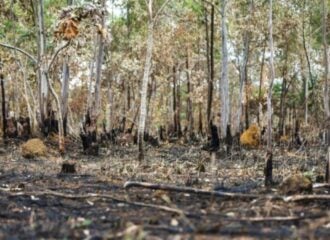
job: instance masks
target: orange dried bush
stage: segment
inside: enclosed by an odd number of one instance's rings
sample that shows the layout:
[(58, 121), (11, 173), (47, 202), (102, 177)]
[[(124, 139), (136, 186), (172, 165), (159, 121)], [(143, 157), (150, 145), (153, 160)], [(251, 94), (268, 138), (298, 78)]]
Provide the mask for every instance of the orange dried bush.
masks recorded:
[(243, 145), (250, 147), (256, 147), (259, 145), (260, 137), (260, 130), (257, 124), (252, 124), (249, 128), (242, 133), (240, 137), (240, 143)]
[(65, 40), (70, 40), (74, 38), (78, 35), (79, 32), (78, 27), (78, 22), (70, 18), (65, 18), (67, 19), (62, 20), (59, 25), (56, 31), (55, 32), (55, 36), (59, 38), (60, 37), (61, 37)]

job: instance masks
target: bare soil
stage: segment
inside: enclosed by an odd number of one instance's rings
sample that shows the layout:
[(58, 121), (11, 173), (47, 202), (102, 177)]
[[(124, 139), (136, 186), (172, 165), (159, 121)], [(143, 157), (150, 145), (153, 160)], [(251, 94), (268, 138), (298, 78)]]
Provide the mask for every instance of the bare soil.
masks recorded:
[[(61, 157), (52, 144), (48, 143), (48, 157), (36, 159), (26, 159), (21, 156), (20, 143), (14, 142), (0, 147), (0, 239), (225, 239), (229, 238), (252, 239), (330, 239), (330, 200), (307, 200), (288, 202), (278, 199), (266, 199), (265, 195), (278, 195), (277, 184), (285, 177), (294, 173), (301, 172), (311, 177), (314, 182), (321, 179), (324, 174), (325, 161), (323, 148), (317, 145), (298, 149), (287, 150), (284, 146), (275, 148), (274, 157), (274, 187), (268, 190), (264, 186), (263, 173), (265, 153), (262, 148), (253, 150), (237, 149), (229, 156), (219, 153), (213, 160), (208, 152), (202, 151), (200, 146), (180, 144), (164, 144), (158, 148), (148, 148), (145, 162), (137, 161), (137, 150), (135, 146), (113, 146), (101, 149), (101, 154), (97, 157), (82, 155), (79, 143), (71, 144), (67, 156)], [(157, 183), (208, 190), (219, 190), (228, 192), (260, 195), (260, 198), (232, 198), (209, 196), (198, 194), (139, 188), (124, 189), (123, 185), (127, 181), (136, 181)], [(62, 162), (68, 160), (75, 163), (76, 173), (70, 174), (61, 173)], [(326, 187), (314, 189), (313, 194), (329, 195), (329, 189)]]

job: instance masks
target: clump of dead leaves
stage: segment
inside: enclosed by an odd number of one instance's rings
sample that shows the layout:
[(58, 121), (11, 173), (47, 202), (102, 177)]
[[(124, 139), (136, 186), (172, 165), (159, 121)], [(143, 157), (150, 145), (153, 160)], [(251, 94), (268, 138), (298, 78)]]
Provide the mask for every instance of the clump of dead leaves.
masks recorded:
[(257, 124), (252, 124), (248, 129), (244, 131), (240, 137), (240, 143), (245, 146), (252, 147), (256, 147), (259, 145), (260, 139), (260, 130)]
[(23, 157), (28, 158), (40, 157), (45, 156), (47, 152), (47, 148), (43, 142), (43, 141), (37, 138), (35, 138), (29, 140), (21, 146), (21, 150), (22, 154)]
[(61, 21), (58, 26), (58, 27), (55, 32), (55, 36), (58, 38), (63, 38), (64, 40), (68, 40), (68, 41), (73, 39), (77, 36), (79, 32), (78, 27), (78, 21), (72, 18), (66, 18), (62, 20)]

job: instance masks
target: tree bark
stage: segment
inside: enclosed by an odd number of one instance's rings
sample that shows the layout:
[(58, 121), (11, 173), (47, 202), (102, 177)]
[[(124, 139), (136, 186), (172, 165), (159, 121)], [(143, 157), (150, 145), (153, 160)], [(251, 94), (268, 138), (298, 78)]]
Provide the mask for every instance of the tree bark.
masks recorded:
[[(138, 138), (139, 156), (139, 160), (143, 160), (144, 158), (144, 138), (143, 140), (145, 129), (145, 125), (147, 113), (147, 93), (151, 63), (152, 59), (153, 39), (153, 32), (154, 24), (151, 16), (150, 15), (148, 22), (148, 29), (147, 48), (146, 57), (142, 82), (141, 91), (141, 98), (140, 113), (138, 131)], [(152, 0), (149, 0), (149, 3), (152, 7)], [(153, 13), (149, 12), (149, 15)], [(152, 10), (152, 8), (149, 9)]]
[(322, 31), (322, 36), (324, 52), (324, 65), (325, 69), (324, 74), (324, 105), (325, 115), (325, 119), (327, 119), (330, 117), (329, 100), (329, 64), (328, 55), (327, 30), (327, 19), (328, 14), (327, 3), (329, 1), (324, 0), (322, 1), (323, 5), (323, 12)]
[(289, 43), (287, 39), (286, 43), (285, 56), (285, 61), (283, 66), (282, 77), (283, 81), (282, 82), (280, 104), (279, 126), (278, 132), (280, 138), (282, 135), (283, 137), (285, 124), (286, 112), (286, 97), (288, 89), (287, 82), (287, 71), (288, 61)]
[(226, 138), (227, 132), (227, 125), (230, 125), (230, 105), (229, 92), (228, 69), (228, 52), (227, 41), (228, 35), (226, 21), (226, 9), (227, 1), (225, 0), (221, 0), (221, 5), (222, 3), (221, 9), (222, 21), (221, 25), (222, 41), (222, 64), (221, 75), (220, 92), (222, 108), (220, 112), (221, 112), (221, 134), (222, 138)]
[(7, 136), (6, 131), (7, 133), (7, 123), (6, 108), (5, 95), (4, 82), (4, 78), (1, 72), (0, 75), (1, 90), (2, 96), (2, 112), (3, 128), (3, 139), (6, 140)]
[[(243, 107), (245, 105), (245, 117), (246, 121), (245, 126), (246, 130), (249, 126), (249, 105), (248, 101), (249, 99), (248, 95), (249, 93), (248, 91), (249, 87), (247, 83), (248, 83), (247, 72), (247, 67), (249, 59), (250, 41), (250, 32), (246, 29), (243, 34), (243, 57), (242, 62), (240, 66), (240, 82), (239, 101), (239, 105), (237, 115), (237, 124), (236, 133), (240, 132), (242, 128), (242, 120), (241, 118)], [(250, 0), (248, 14), (251, 14), (252, 11), (253, 1)], [(245, 104), (244, 103), (243, 98), (243, 90), (246, 89), (245, 96), (246, 94), (246, 99)]]
[(272, 9), (273, 7), (272, 0), (269, 0), (269, 38), (270, 60), (270, 81), (267, 98), (267, 154), (265, 168), (265, 185), (267, 186), (271, 185), (273, 181), (272, 176), (272, 152), (273, 148), (272, 143), (272, 91), (274, 79), (275, 77), (274, 62), (273, 36), (273, 32), (272, 13), (273, 15)]
[(308, 122), (308, 102), (309, 98), (308, 87), (308, 83), (312, 81), (312, 78), (311, 65), (309, 57), (306, 43), (305, 28), (305, 14), (306, 0), (304, 0), (303, 18), (302, 27), (302, 33), (303, 47), (307, 63), (308, 70), (309, 76), (309, 81), (306, 79), (305, 78), (304, 85), (304, 113), (305, 123), (307, 126)]
[(190, 140), (193, 138), (194, 134), (194, 127), (193, 110), (193, 106), (191, 98), (192, 91), (191, 76), (190, 78), (191, 73), (190, 64), (190, 51), (191, 50), (187, 49), (186, 69), (187, 77), (187, 114), (188, 132)]
[(62, 77), (61, 96), (61, 105), (63, 121), (63, 128), (64, 136), (68, 135), (67, 134), (67, 123), (68, 105), (69, 85), (70, 72), (68, 63), (69, 59), (69, 57), (67, 56), (65, 56), (62, 71)]
[(266, 37), (265, 39), (265, 44), (263, 49), (263, 53), (261, 65), (260, 71), (259, 84), (258, 101), (258, 117), (257, 122), (258, 120), (258, 125), (261, 126), (261, 121), (263, 109), (262, 104), (262, 97), (263, 79), (263, 75), (265, 59), (265, 55), (267, 43)]
[(47, 78), (47, 72), (46, 45), (46, 35), (44, 25), (44, 2), (43, 0), (39, 0), (37, 6), (37, 16), (38, 32), (37, 37), (38, 35), (38, 62), (39, 66), (38, 71), (39, 99), (39, 109), (40, 113), (39, 122), (42, 127), (44, 121), (47, 117), (48, 113), (47, 109), (47, 105), (49, 92), (49, 88)]

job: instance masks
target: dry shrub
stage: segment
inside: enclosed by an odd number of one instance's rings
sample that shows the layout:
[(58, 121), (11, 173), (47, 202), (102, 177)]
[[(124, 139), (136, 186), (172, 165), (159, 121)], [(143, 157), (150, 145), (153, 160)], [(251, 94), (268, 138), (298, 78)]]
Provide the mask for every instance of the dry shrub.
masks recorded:
[(248, 129), (244, 131), (240, 137), (240, 143), (245, 146), (252, 147), (256, 147), (259, 145), (260, 139), (260, 130), (257, 124), (252, 124)]
[(282, 143), (288, 143), (290, 139), (291, 138), (287, 135), (284, 135), (280, 137), (279, 141)]
[(295, 174), (285, 178), (279, 187), (280, 193), (285, 195), (296, 194), (305, 192), (307, 193), (311, 193), (312, 191), (312, 181), (307, 177), (301, 174)]
[(38, 138), (34, 138), (29, 140), (21, 146), (22, 154), (23, 157), (28, 158), (32, 158), (36, 157), (45, 156), (47, 151), (47, 149), (43, 142), (39, 139)]

